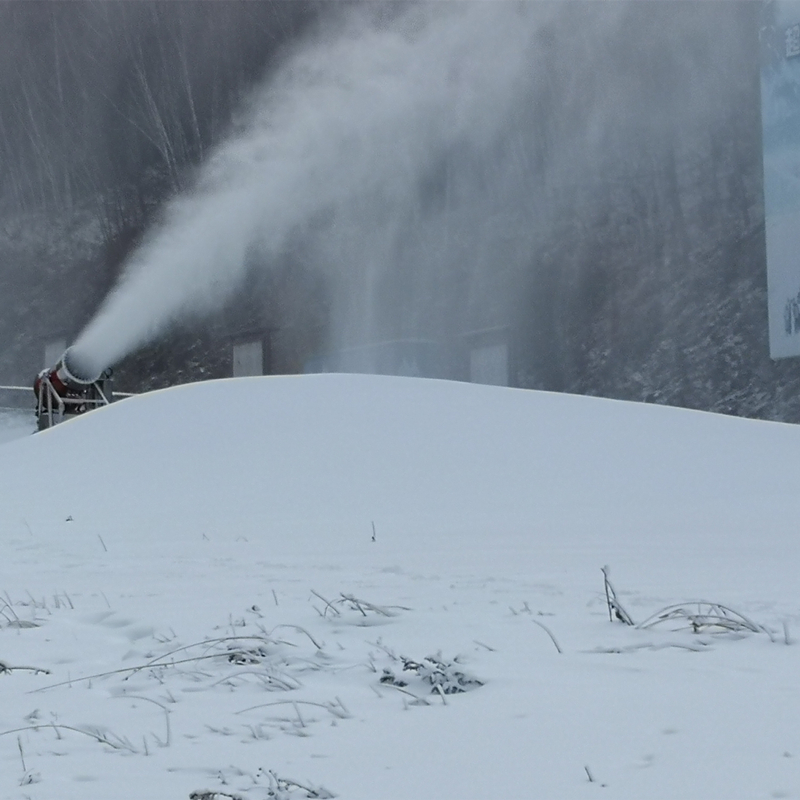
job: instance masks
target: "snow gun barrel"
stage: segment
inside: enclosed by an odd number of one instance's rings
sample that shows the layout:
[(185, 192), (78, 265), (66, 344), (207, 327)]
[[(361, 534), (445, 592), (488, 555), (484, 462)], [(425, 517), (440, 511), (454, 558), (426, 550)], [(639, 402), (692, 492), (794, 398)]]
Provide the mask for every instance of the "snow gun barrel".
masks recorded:
[(100, 378), (100, 374), (91, 374), (74, 354), (73, 348), (68, 348), (61, 357), (54, 367), (43, 370), (37, 377), (34, 383), (34, 390), (38, 393), (42, 379), (47, 377), (56, 393), (62, 397), (67, 396), (71, 390), (81, 392), (94, 383)]
[(82, 414), (101, 406), (109, 404), (112, 396), (111, 389), (111, 370), (106, 370), (98, 373), (72, 348), (68, 348), (56, 364), (41, 371), (34, 381), (34, 390), (37, 400), (36, 412), (39, 430), (51, 427), (64, 419)]

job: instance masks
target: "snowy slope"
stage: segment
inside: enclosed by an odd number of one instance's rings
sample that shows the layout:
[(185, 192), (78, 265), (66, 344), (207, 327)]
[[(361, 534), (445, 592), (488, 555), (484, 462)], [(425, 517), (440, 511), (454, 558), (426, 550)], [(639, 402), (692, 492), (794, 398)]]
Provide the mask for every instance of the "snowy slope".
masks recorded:
[[(416, 379), (328, 375), (230, 380), (182, 387), (126, 400), (58, 428), (0, 446), (0, 520), (4, 556), (0, 593), (0, 661), (15, 668), (0, 678), (0, 798), (184, 797), (201, 790), (246, 798), (310, 796), (311, 783), (343, 798), (589, 797), (601, 790), (606, 797), (800, 797), (800, 658), (793, 631), (799, 629), (797, 488), (800, 484), (800, 428), (621, 402)], [(626, 611), (639, 623), (666, 605), (700, 598), (726, 604), (755, 622), (758, 632), (633, 628), (609, 621), (600, 569), (606, 563)], [(438, 668), (450, 682), (460, 670), (485, 684), (461, 694), (430, 694)], [(421, 666), (404, 672), (402, 656)]]

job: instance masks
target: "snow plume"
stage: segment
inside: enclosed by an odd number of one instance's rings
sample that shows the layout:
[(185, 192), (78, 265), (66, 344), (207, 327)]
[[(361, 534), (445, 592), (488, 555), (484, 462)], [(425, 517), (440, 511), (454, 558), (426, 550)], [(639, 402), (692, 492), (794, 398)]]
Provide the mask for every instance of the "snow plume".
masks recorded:
[(450, 149), (481, 150), (490, 146), (524, 95), (537, 22), (546, 12), (536, 3), (428, 3), (389, 9), (369, 4), (332, 19), (285, 60), (256, 96), (244, 124), (204, 165), (192, 190), (170, 201), (162, 221), (131, 257), (120, 282), (74, 345), (74, 355), (89, 367), (103, 369), (156, 337), (179, 318), (216, 309), (242, 284), (251, 251), (275, 259), (297, 240), (322, 254), (338, 240), (340, 256), (353, 255), (354, 243), (362, 241), (369, 251), (365, 258), (383, 257), (390, 251), (394, 220), (418, 204), (419, 186)]

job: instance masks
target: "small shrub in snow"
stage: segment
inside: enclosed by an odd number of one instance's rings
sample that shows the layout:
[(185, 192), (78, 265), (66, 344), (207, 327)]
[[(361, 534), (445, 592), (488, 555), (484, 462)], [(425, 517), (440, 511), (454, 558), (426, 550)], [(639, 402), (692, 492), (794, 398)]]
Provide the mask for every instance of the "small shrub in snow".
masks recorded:
[(267, 796), (271, 800), (296, 800), (301, 797), (322, 800), (330, 800), (337, 796), (322, 786), (304, 785), (293, 780), (280, 777), (272, 771), (268, 771), (269, 785)]
[(310, 784), (302, 784), (294, 780), (279, 776), (273, 771), (260, 768), (255, 775), (238, 770), (234, 770), (234, 776), (224, 776), (220, 772), (220, 779), (227, 783), (229, 777), (244, 779), (251, 784), (247, 789), (240, 790), (244, 794), (215, 790), (195, 790), (189, 796), (189, 800), (245, 800), (246, 796), (263, 798), (271, 800), (332, 800), (337, 795), (322, 786), (317, 786)]
[[(402, 665), (402, 673), (411, 673), (423, 683), (430, 686), (430, 692), (448, 695), (461, 693), (483, 686), (483, 681), (463, 671), (456, 661), (443, 661), (440, 655), (426, 657), (419, 662), (402, 656), (396, 658)], [(409, 679), (398, 676), (391, 668), (385, 667), (379, 683), (405, 689), (409, 684)]]

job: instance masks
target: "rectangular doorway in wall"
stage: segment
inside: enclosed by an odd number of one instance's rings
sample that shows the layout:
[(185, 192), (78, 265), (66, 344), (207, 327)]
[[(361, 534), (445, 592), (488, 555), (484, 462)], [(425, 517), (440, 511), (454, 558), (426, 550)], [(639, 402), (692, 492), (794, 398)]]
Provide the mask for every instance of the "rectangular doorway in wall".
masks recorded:
[(490, 385), (509, 386), (509, 358), (508, 345), (505, 341), (499, 343), (485, 344), (471, 347), (469, 355), (469, 378), (470, 382)]
[(264, 375), (264, 354), (263, 341), (260, 339), (240, 343), (233, 346), (233, 377), (256, 376)]

